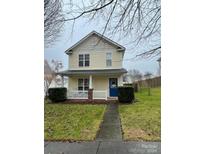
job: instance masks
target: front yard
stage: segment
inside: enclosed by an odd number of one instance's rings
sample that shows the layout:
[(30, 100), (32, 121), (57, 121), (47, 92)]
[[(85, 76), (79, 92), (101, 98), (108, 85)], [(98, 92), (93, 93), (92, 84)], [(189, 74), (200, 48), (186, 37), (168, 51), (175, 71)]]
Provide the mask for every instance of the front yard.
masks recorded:
[(102, 120), (106, 105), (80, 105), (58, 104), (45, 104), (44, 119), (44, 136), (45, 140), (92, 140), (94, 139), (99, 128), (99, 126)]
[(155, 88), (151, 89), (151, 96), (148, 96), (148, 93), (146, 89), (144, 89), (140, 92), (134, 94), (138, 100), (139, 101), (129, 105), (121, 105), (119, 106), (119, 110), (123, 132), (123, 136), (124, 140), (128, 140), (147, 141), (160, 141), (160, 134), (161, 122), (160, 109), (161, 97), (160, 99), (161, 93), (161, 88)]

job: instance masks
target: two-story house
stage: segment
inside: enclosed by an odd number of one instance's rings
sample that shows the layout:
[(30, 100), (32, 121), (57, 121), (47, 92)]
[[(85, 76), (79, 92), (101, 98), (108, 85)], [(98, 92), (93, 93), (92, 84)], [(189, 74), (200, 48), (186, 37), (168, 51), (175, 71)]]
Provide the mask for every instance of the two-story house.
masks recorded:
[(122, 86), (123, 78), (123, 74), (128, 72), (122, 67), (123, 55), (124, 57), (125, 48), (117, 43), (102, 35), (95, 31), (93, 31), (90, 33), (68, 49), (64, 52), (68, 55), (68, 62), (69, 66), (68, 70), (58, 73), (62, 76), (68, 76), (68, 99), (87, 99), (91, 100), (96, 99), (102, 99), (106, 100), (110, 98), (117, 98), (117, 86)]

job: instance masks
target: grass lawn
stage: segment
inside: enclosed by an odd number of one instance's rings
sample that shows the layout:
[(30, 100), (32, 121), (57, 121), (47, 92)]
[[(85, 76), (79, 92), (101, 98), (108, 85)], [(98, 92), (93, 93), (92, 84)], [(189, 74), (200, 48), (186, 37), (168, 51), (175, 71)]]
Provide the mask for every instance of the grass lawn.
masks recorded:
[(161, 88), (152, 88), (151, 91), (151, 96), (148, 96), (148, 90), (144, 89), (140, 92), (136, 93), (135, 95), (138, 100), (139, 101), (129, 105), (120, 105), (119, 107), (119, 111), (121, 119), (122, 128), (124, 133), (123, 136), (125, 140), (149, 141), (160, 141), (161, 121), (160, 102), (161, 104)]
[(84, 105), (58, 104), (45, 104), (44, 119), (44, 136), (45, 140), (93, 140), (95, 137), (104, 114), (105, 109), (106, 105)]

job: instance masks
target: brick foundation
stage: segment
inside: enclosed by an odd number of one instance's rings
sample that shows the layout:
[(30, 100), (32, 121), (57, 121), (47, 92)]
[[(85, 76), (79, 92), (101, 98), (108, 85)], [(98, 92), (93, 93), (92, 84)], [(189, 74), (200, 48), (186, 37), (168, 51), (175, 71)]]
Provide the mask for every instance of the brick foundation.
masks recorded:
[(93, 101), (93, 89), (89, 89), (88, 92), (88, 99), (89, 101)]
[(86, 99), (68, 99), (63, 103), (68, 104), (105, 104), (114, 103), (118, 103), (118, 100), (111, 100), (97, 99), (90, 100)]

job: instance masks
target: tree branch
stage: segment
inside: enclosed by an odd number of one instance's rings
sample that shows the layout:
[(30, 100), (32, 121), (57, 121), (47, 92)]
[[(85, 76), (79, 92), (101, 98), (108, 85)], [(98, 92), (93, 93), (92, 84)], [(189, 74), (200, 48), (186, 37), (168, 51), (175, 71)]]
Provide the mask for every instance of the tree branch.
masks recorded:
[(137, 55), (134, 57), (139, 57), (148, 56), (153, 54), (157, 52), (155, 51), (157, 51), (162, 48), (161, 47), (160, 45), (159, 47), (157, 47), (153, 49), (147, 51)]
[(80, 14), (77, 16), (76, 17), (63, 20), (64, 21), (66, 21), (75, 20), (79, 18), (85, 14), (93, 12), (97, 12), (97, 11), (102, 9), (106, 7), (111, 4), (114, 0), (111, 0), (111, 1), (104, 5), (100, 7), (91, 9), (86, 11), (84, 11)]

